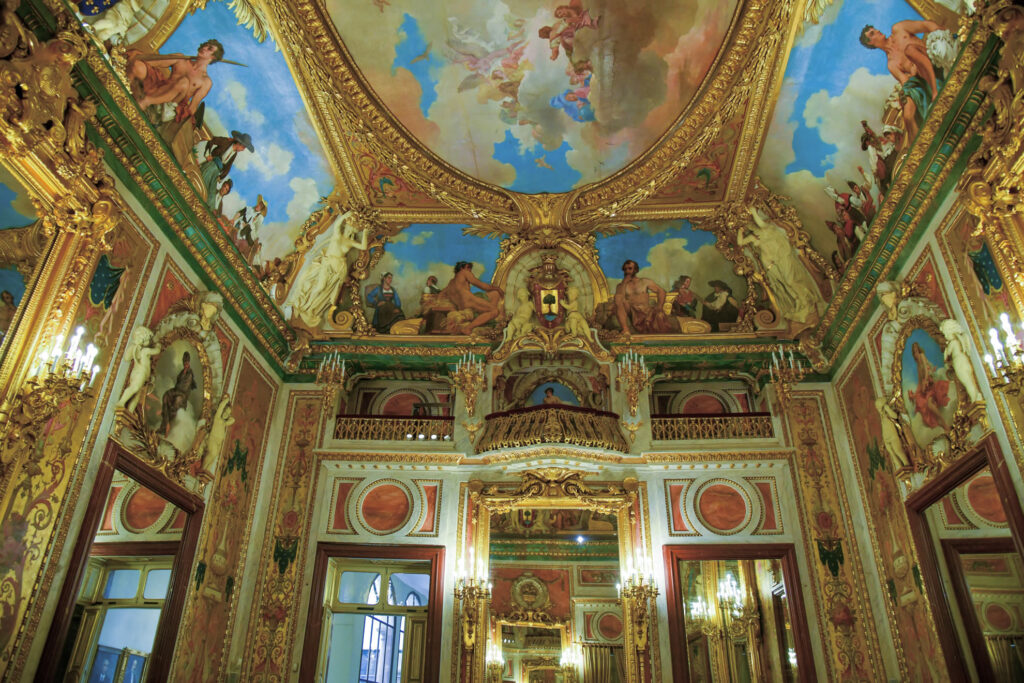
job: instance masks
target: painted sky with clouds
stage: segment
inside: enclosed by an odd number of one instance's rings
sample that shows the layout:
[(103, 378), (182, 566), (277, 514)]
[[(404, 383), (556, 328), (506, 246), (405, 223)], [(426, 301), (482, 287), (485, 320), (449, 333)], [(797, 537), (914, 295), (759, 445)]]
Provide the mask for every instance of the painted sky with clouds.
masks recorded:
[(865, 25), (871, 24), (889, 36), (893, 25), (899, 21), (922, 18), (907, 2), (876, 0), (837, 0), (825, 10), (818, 25), (807, 25), (792, 49), (773, 118), (768, 131), (758, 170), (760, 176), (773, 191), (793, 198), (805, 230), (811, 235), (812, 243), (826, 258), (837, 246), (824, 220), (835, 220), (834, 202), (823, 191), (828, 184), (845, 187), (848, 180), (859, 180), (858, 165), (868, 170), (868, 154), (860, 148), (861, 120), (866, 120), (876, 132), (881, 133), (884, 102), (897, 82), (888, 70), (884, 51), (862, 47), (858, 38)]
[(162, 53), (178, 52), (194, 55), (199, 44), (210, 38), (218, 39), (225, 47), (225, 58), (244, 63), (246, 67), (217, 63), (207, 69), (214, 85), (206, 99), (206, 123), (216, 135), (225, 135), (234, 129), (252, 136), (255, 153), (241, 152), (235, 162), (229, 177), (233, 179), (234, 189), (225, 201), (224, 213), (230, 217), (239, 207), (255, 205), (258, 194), (262, 194), (269, 208), (261, 238), (264, 244), (263, 255), (267, 260), (291, 251), (300, 226), (317, 206), (320, 197), (329, 195), (335, 184), (331, 170), (283, 56), (270, 37), (263, 43), (257, 42), (250, 31), (238, 25), (235, 16), (224, 2), (210, 2), (204, 9), (188, 15), (160, 49)]

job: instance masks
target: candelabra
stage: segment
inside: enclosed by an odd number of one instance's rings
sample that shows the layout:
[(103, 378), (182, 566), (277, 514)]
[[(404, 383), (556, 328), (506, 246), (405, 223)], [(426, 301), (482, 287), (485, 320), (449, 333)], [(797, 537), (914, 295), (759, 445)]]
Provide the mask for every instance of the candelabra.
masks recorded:
[(744, 634), (747, 630), (758, 626), (760, 614), (755, 605), (747, 604), (742, 588), (731, 572), (726, 574), (719, 582), (718, 591), (718, 599), (723, 613), (730, 617), (726, 628), (732, 637), (738, 637)]
[(1024, 348), (1013, 330), (1007, 313), (1001, 313), (1000, 318), (1002, 330), (1005, 334), (1004, 342), (999, 340), (999, 331), (995, 328), (990, 328), (989, 333), (991, 352), (984, 355), (989, 382), (993, 389), (1001, 391), (1009, 395), (1024, 397)]
[(486, 385), (483, 362), (476, 359), (472, 353), (466, 353), (457, 362), (452, 377), (455, 386), (463, 395), (467, 414), (470, 418), (474, 417), (477, 397), (480, 390), (484, 389)]
[(82, 350), (81, 344), (85, 329), (79, 326), (65, 347), (63, 335), (57, 335), (51, 350), (42, 352), (38, 357), (27, 378), (6, 414), (5, 431), (8, 442), (18, 440), (33, 441), (37, 438), (39, 429), (45, 424), (66, 404), (76, 410), (89, 395), (89, 391), (98, 376), (99, 366), (93, 363), (100, 350), (89, 342)]
[(802, 381), (809, 372), (810, 368), (802, 360), (796, 359), (792, 350), (789, 351), (788, 358), (781, 344), (777, 351), (772, 351), (772, 362), (769, 366), (769, 379), (774, 388), (781, 409), (788, 403), (792, 396), (792, 386)]
[(577, 643), (573, 643), (563, 649), (560, 661), (560, 668), (562, 672), (565, 683), (575, 683), (579, 680), (582, 673), (583, 665), (583, 654), (581, 646)]
[(504, 671), (504, 665), (503, 654), (501, 644), (491, 641), (487, 646), (485, 662), (488, 680), (494, 683), (501, 683)]
[(650, 619), (655, 599), (659, 593), (655, 583), (650, 559), (641, 555), (628, 564), (621, 584), (617, 585), (624, 616), (632, 627), (633, 645), (635, 652), (640, 681), (645, 680), (645, 664), (649, 642)]
[(482, 622), (490, 599), (491, 585), (489, 581), (485, 562), (476, 560), (474, 549), (470, 547), (468, 563), (460, 558), (456, 571), (456, 580), (454, 595), (457, 603), (461, 608), (461, 614), (463, 643), (466, 650), (474, 650), (478, 630), (483, 626)]
[(617, 364), (617, 375), (619, 380), (624, 383), (629, 410), (632, 417), (637, 415), (640, 394), (649, 384), (651, 373), (647, 367), (643, 357), (630, 348)]
[(336, 351), (322, 359), (317, 369), (316, 383), (321, 386), (323, 394), (323, 403), (325, 411), (334, 407), (346, 376), (346, 363), (344, 359), (340, 359), (340, 353)]

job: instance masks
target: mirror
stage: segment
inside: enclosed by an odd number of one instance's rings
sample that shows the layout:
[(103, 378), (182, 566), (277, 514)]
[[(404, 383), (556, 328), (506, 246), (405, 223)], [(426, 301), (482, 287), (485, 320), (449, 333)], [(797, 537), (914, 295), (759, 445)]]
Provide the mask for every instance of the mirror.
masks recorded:
[(103, 460), (70, 565), (39, 672), (40, 680), (125, 683), (166, 680), (198, 534), (200, 500), (165, 480), (127, 454), (113, 450)]
[[(625, 680), (622, 617), (616, 587), (620, 581), (619, 568), (620, 545), (617, 514), (579, 508), (524, 508), (491, 514), (489, 556), (492, 622), (499, 628), (506, 679), (521, 683), (578, 680), (588, 683), (614, 683)], [(580, 678), (567, 678), (563, 665), (569, 666), (570, 650), (578, 650), (582, 656)]]
[(795, 548), (792, 544), (746, 544), (723, 545), (666, 545), (665, 550), (669, 634), (673, 647), (673, 680), (694, 682), (817, 681), (800, 583)]
[(981, 679), (1002, 682), (1024, 680), (1024, 564), (1016, 551), (1010, 531), (1007, 512), (1000, 498), (996, 482), (987, 464), (926, 509), (925, 516), (943, 566), (940, 575), (948, 575), (956, 601), (956, 611), (963, 626), (963, 634)]
[(682, 580), (688, 662), (691, 681), (797, 681), (797, 659), (785, 585), (779, 560), (773, 559), (753, 560), (694, 560), (681, 562), (680, 573)]
[[(1020, 564), (1024, 551), (1024, 516), (1000, 446), (995, 436), (990, 434), (967, 453), (913, 491), (906, 499), (908, 520), (917, 553), (919, 575), (930, 604), (930, 612), (945, 660), (931, 664), (953, 680), (1020, 681), (1024, 665), (1018, 652), (1024, 644), (1018, 637), (1024, 636), (1024, 579)], [(895, 595), (897, 610), (915, 608), (909, 601), (905, 604)]]

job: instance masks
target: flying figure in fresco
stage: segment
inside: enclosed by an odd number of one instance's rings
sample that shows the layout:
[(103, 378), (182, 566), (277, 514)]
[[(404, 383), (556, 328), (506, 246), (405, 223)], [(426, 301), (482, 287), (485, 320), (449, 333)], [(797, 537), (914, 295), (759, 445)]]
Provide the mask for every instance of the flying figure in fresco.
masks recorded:
[(132, 82), (133, 91), (141, 108), (145, 110), (149, 106), (168, 103), (176, 103), (175, 121), (181, 121), (194, 117), (200, 104), (212, 88), (212, 81), (207, 72), (207, 67), (211, 64), (223, 61), (224, 49), (219, 41), (211, 38), (200, 45), (195, 56), (179, 54), (164, 55), (143, 53), (137, 50), (129, 50), (127, 72)]
[[(860, 43), (868, 49), (881, 49), (886, 53), (888, 69), (901, 85), (903, 117), (906, 131), (911, 138), (915, 135), (942, 84), (941, 69), (937, 72), (930, 55), (935, 49), (932, 45), (947, 41), (949, 32), (932, 20), (904, 20), (893, 25), (891, 35), (887, 36), (871, 25), (865, 26), (860, 35)], [(944, 35), (931, 36), (936, 32), (944, 32)], [(920, 38), (917, 34), (926, 35), (925, 39)]]
[(589, 10), (583, 8), (582, 0), (570, 0), (569, 4), (557, 6), (553, 13), (557, 20), (553, 25), (541, 27), (538, 31), (538, 36), (548, 40), (551, 48), (551, 60), (556, 61), (562, 50), (571, 61), (573, 56), (575, 36), (576, 32), (584, 28), (598, 29), (600, 18), (591, 17)]

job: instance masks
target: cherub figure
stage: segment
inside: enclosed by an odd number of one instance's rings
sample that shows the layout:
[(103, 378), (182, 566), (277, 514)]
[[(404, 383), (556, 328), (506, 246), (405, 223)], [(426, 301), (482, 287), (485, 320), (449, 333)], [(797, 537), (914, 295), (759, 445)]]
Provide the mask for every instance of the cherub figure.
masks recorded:
[(906, 452), (900, 432), (901, 428), (898, 415), (884, 398), (876, 398), (875, 407), (881, 419), (882, 442), (885, 448), (896, 465), (896, 469), (902, 469), (911, 466), (909, 457)]
[(117, 403), (117, 407), (125, 409), (130, 412), (134, 412), (143, 395), (144, 388), (150, 380), (152, 358), (158, 355), (161, 351), (159, 345), (153, 344), (153, 332), (146, 327), (140, 325), (133, 330), (130, 344), (126, 355), (133, 360), (133, 366), (129, 377), (129, 381)]
[(947, 342), (944, 352), (944, 358), (964, 388), (971, 403), (978, 403), (984, 401), (971, 363), (967, 351), (969, 345), (961, 325), (955, 319), (946, 319), (940, 323), (940, 330)]
[(567, 331), (571, 334), (585, 339), (589, 339), (591, 334), (591, 329), (579, 309), (579, 289), (576, 287), (569, 287), (567, 291), (567, 298), (563, 299), (562, 306), (567, 312), (565, 325)]
[(517, 304), (507, 328), (507, 339), (512, 340), (522, 337), (530, 333), (534, 329), (533, 319), (535, 311), (533, 303), (530, 299), (529, 291), (525, 288), (520, 288), (516, 293)]
[(227, 430), (235, 421), (232, 411), (231, 398), (226, 392), (221, 399), (214, 414), (205, 445), (205, 449), (202, 462), (202, 469), (209, 473), (220, 454), (227, 434)]

